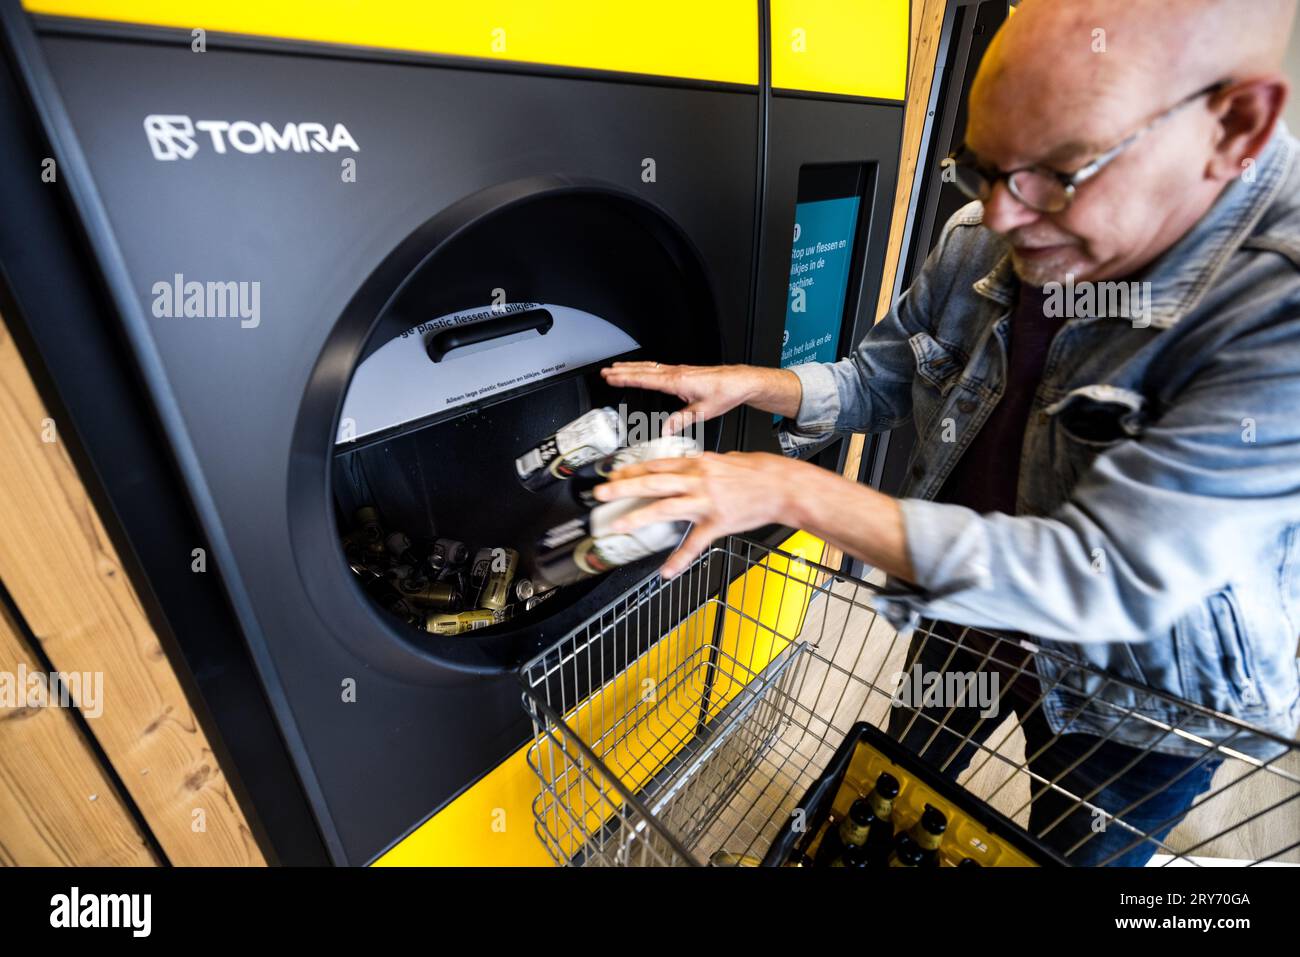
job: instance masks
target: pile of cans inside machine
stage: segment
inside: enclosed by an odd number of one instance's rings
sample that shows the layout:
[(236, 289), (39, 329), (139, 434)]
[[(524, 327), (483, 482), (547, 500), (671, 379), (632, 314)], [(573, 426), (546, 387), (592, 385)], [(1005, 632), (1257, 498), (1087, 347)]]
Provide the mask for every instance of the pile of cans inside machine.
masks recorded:
[(342, 538), (346, 559), (368, 594), (385, 610), (409, 625), (437, 635), (458, 635), (501, 624), (551, 598), (560, 588), (673, 547), (685, 532), (685, 522), (661, 522), (627, 533), (611, 533), (610, 523), (645, 503), (635, 498), (599, 504), (592, 490), (619, 468), (652, 459), (684, 457), (700, 453), (696, 440), (683, 436), (664, 436), (622, 448), (619, 415), (608, 406), (588, 411), (515, 460), (515, 469), (522, 486), (535, 492), (562, 481), (585, 513), (548, 531), (538, 543), (535, 576), (521, 578), (519, 550), (496, 543), (472, 549), (466, 543), (441, 537), (419, 545), (401, 531), (386, 528), (379, 510), (371, 505), (356, 510), (352, 528)]

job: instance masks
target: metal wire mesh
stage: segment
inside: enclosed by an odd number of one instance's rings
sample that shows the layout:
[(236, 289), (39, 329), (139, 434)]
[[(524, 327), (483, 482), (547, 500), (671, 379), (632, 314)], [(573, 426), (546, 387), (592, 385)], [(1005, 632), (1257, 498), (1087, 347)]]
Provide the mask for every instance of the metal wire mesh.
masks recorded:
[[(899, 636), (872, 607), (881, 587), (738, 536), (717, 541), (686, 573), (665, 584), (654, 574), (521, 669), (525, 703), (536, 733), (527, 758), (542, 785), (533, 806), (537, 833), (556, 863), (617, 866), (757, 863), (855, 722), (866, 721), (881, 728), (1074, 864), (1300, 864), (1300, 745), (1187, 701), (1108, 676), (1023, 639), (928, 621), (910, 637)], [(1077, 703), (1113, 712), (1111, 728), (1099, 736), (1052, 731), (1043, 708), (1049, 694), (1063, 685)], [(961, 677), (931, 700), (922, 696), (921, 673)], [(1130, 721), (1141, 725), (1150, 744), (1135, 748), (1114, 738)], [(1034, 664), (1053, 655), (1050, 680)]]

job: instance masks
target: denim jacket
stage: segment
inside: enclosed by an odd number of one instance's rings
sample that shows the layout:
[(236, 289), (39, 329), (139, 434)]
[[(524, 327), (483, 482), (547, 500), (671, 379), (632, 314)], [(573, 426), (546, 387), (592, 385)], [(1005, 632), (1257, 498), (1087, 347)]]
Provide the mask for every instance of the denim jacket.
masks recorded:
[[(781, 428), (782, 449), (791, 455), (835, 432), (883, 432), (913, 420), (918, 434), (901, 503), (915, 583), (892, 582), (879, 607), (900, 630), (910, 631), (921, 617), (1030, 635), (1055, 654), (1036, 656), (1046, 718), (1055, 732), (1084, 732), (1167, 753), (1201, 755), (1205, 748), (1168, 730), (1172, 727), (1260, 757), (1280, 750), (1220, 716), (1293, 739), (1300, 717), (1297, 639), (1300, 634), (1300, 143), (1281, 127), (1255, 165), (1227, 188), (1205, 217), (1141, 277), (1151, 298), (1114, 299), (1090, 310), (1076, 289), (1071, 316), (1051, 344), (1023, 440), (1015, 517), (931, 501), (1002, 395), (1009, 319), (1018, 291), (1005, 243), (983, 226), (980, 203), (955, 214), (914, 284), (848, 357), (836, 363), (795, 366), (804, 391), (798, 417)], [(1188, 713), (1177, 698), (1219, 714)], [(1113, 683), (1071, 662), (1124, 679)]]

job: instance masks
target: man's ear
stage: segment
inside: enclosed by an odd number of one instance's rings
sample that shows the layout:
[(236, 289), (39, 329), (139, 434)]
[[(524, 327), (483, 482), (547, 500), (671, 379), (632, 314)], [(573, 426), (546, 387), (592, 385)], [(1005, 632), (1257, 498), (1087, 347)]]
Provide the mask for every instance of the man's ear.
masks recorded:
[(1271, 136), (1286, 104), (1289, 91), (1288, 81), (1280, 75), (1271, 75), (1238, 82), (1212, 96), (1210, 107), (1217, 117), (1214, 151), (1206, 170), (1208, 178), (1229, 181), (1241, 175), (1261, 153)]

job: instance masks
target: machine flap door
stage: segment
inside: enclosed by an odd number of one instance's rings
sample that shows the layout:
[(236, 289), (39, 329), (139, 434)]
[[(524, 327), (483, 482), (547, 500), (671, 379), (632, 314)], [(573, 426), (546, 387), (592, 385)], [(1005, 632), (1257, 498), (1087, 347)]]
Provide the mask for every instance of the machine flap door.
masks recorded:
[(422, 421), (596, 363), (636, 350), (640, 344), (615, 324), (581, 310), (552, 304), (516, 303), (503, 307), (474, 309), (453, 313), (412, 327), (380, 347), (358, 366), (345, 398), (336, 444), (340, 445)]

